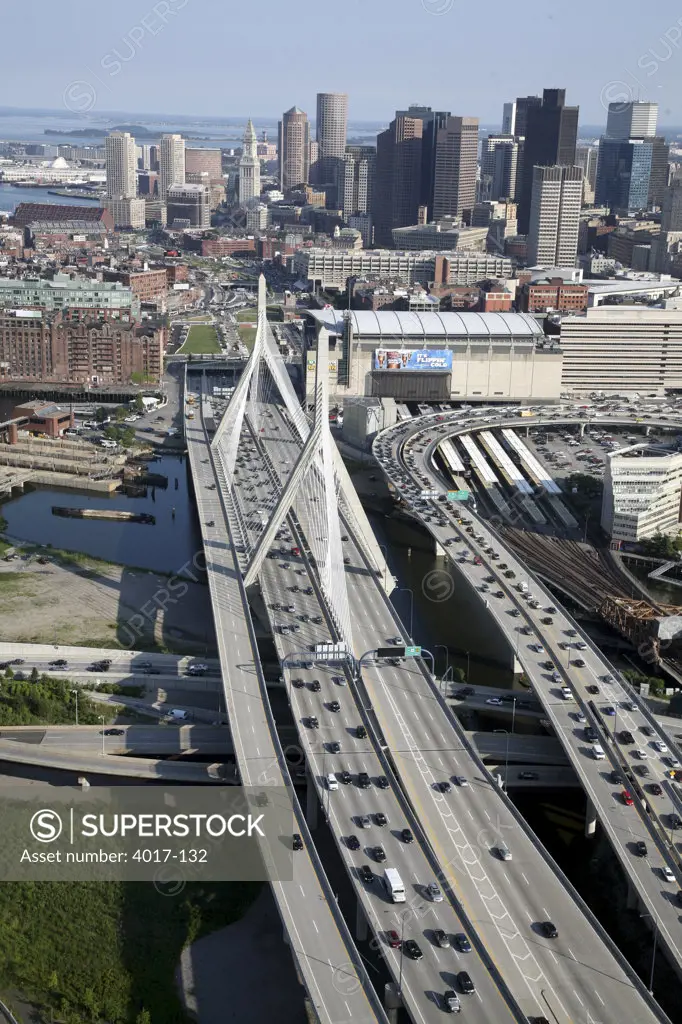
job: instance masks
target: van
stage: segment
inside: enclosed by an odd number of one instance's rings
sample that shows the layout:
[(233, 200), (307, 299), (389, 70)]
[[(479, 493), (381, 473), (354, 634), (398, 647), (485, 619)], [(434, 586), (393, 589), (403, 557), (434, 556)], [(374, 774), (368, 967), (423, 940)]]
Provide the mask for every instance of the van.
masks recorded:
[(334, 791), (338, 790), (339, 786), (338, 782), (334, 773), (329, 773), (326, 777), (326, 783), (328, 791)]
[(593, 743), (591, 749), (592, 751), (592, 755), (595, 760), (600, 760), (605, 759), (605, 755), (604, 751), (602, 747), (599, 743)]

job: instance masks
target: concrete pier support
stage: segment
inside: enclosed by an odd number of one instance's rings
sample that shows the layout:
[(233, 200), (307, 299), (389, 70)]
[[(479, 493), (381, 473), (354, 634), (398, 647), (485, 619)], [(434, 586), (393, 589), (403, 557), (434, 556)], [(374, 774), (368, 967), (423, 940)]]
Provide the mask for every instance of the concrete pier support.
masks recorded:
[(396, 985), (392, 982), (388, 982), (385, 986), (383, 1003), (386, 1014), (391, 1024), (398, 1024), (398, 1017), (399, 1011), (402, 1006), (402, 999), (398, 993)]
[(361, 903), (358, 899), (356, 902), (356, 918), (355, 937), (357, 941), (366, 941), (368, 933), (368, 929), (367, 920)]
[(584, 421), (583, 423), (581, 423), (579, 428), (579, 432), (580, 438), (584, 436), (585, 429), (587, 425)]
[(447, 553), (443, 547), (440, 543), (436, 543), (435, 547), (435, 551), (436, 557), (446, 559)]
[(596, 831), (597, 818), (595, 809), (591, 801), (588, 798), (585, 815), (585, 837), (592, 837)]
[(317, 794), (314, 783), (309, 772), (307, 776), (306, 801), (306, 821), (311, 831), (317, 828), (318, 820), (318, 812), (319, 806)]

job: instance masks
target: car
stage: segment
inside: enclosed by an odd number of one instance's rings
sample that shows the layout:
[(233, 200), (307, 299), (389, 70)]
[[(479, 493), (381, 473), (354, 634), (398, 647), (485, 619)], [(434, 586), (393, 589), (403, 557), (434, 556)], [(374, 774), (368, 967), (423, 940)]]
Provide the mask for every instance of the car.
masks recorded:
[(388, 929), (385, 933), (385, 941), (391, 948), (395, 949), (399, 949), (401, 945), (401, 941), (398, 932), (394, 929)]
[(453, 944), (459, 952), (471, 952), (471, 944), (465, 933), (456, 933), (453, 937)]
[(661, 741), (653, 741), (652, 746), (657, 752), (662, 753), (667, 753), (668, 749), (667, 745)]
[(388, 822), (387, 816), (382, 812), (378, 812), (374, 814), (374, 820), (375, 824), (379, 827), (385, 827)]
[(621, 797), (623, 802), (626, 806), (633, 806), (633, 799), (629, 791), (624, 789), (621, 793)]
[(299, 833), (294, 833), (292, 839), (292, 847), (294, 851), (297, 851), (303, 849), (303, 842), (301, 837)]
[(468, 972), (464, 971), (460, 971), (457, 975), (457, 981), (461, 992), (468, 995), (475, 993), (475, 986)]
[(554, 923), (550, 921), (544, 921), (540, 923), (540, 928), (542, 933), (545, 937), (553, 939), (558, 937), (558, 931)]
[(468, 780), (463, 776), (456, 775), (452, 777), (452, 780), (457, 786), (465, 788), (469, 786)]
[(648, 853), (647, 847), (645, 841), (640, 840), (635, 843), (634, 850), (635, 854), (639, 857), (647, 857)]
[(305, 684), (303, 678), (297, 677), (292, 679), (292, 686), (295, 688), (302, 688)]
[(367, 734), (366, 729), (364, 725), (358, 725), (355, 730), (355, 734), (357, 738), (366, 738)]
[(347, 770), (343, 770), (338, 776), (343, 785), (347, 785), (351, 783), (352, 779), (351, 773)]
[(341, 707), (340, 703), (335, 700), (329, 703), (328, 707), (331, 712), (337, 713), (340, 711)]
[(647, 786), (647, 790), (651, 795), (658, 796), (662, 795), (662, 788), (659, 784), (654, 782)]
[(675, 881), (675, 877), (671, 869), (667, 865), (663, 865), (660, 869), (661, 876), (667, 883), (671, 883)]
[(599, 694), (600, 690), (598, 684), (589, 684), (586, 688), (589, 693), (594, 695), (595, 694)]
[(602, 714), (606, 716), (612, 717), (616, 714), (614, 706), (605, 706), (601, 708)]
[(409, 828), (403, 828), (401, 831), (400, 836), (403, 842), (408, 844), (414, 842), (414, 836)]
[(413, 939), (406, 939), (403, 944), (403, 950), (406, 956), (415, 961), (422, 959), (423, 954), (417, 942)]
[(359, 787), (364, 789), (369, 788), (371, 783), (369, 776), (367, 772), (361, 771), (363, 772), (359, 772), (357, 778)]
[(518, 773), (517, 778), (521, 780), (526, 780), (530, 781), (539, 779), (539, 773), (532, 771), (523, 771)]
[(443, 902), (443, 896), (441, 890), (435, 882), (430, 882), (425, 888), (425, 895), (433, 902)]
[(66, 659), (60, 658), (49, 662), (49, 666), (57, 668), (64, 668), (68, 666), (68, 663)]
[(450, 941), (449, 937), (446, 932), (442, 929), (434, 929), (433, 936), (435, 943), (441, 948), (450, 948)]
[(366, 884), (371, 884), (374, 880), (374, 873), (369, 865), (364, 865), (359, 868), (359, 876), (362, 881)]
[(461, 1004), (455, 990), (446, 990), (443, 995), (443, 1005), (446, 1012), (453, 1013), (457, 1013), (461, 1012)]
[(642, 748), (638, 748), (633, 751), (633, 756), (641, 760), (644, 760), (648, 758), (648, 752)]
[(640, 726), (640, 731), (645, 735), (649, 737), (654, 736), (655, 732), (652, 727), (647, 725), (642, 725), (644, 726)]
[(374, 858), (378, 863), (383, 863), (386, 859), (386, 855), (384, 850), (382, 846), (378, 845), (372, 848), (372, 854)]
[(632, 733), (628, 730), (621, 730), (618, 735), (619, 741), (623, 744), (630, 744), (634, 743), (634, 738)]
[(671, 813), (668, 817), (668, 822), (670, 829), (676, 830), (682, 827), (682, 820), (677, 813)]
[(341, 749), (340, 741), (331, 741), (328, 746), (329, 753), (339, 753)]
[(383, 789), (389, 789), (389, 784), (388, 780), (384, 775), (377, 777), (377, 784), (378, 788)]
[(102, 733), (105, 736), (117, 736), (124, 735), (124, 729), (118, 728), (109, 728), (103, 730)]
[(622, 700), (621, 703), (621, 707), (625, 710), (631, 712), (635, 712), (637, 709), (637, 705), (633, 701), (629, 700)]
[(309, 716), (307, 723), (309, 728), (314, 729), (319, 728), (319, 724), (318, 720), (316, 716)]
[(493, 698), (488, 698), (484, 701), (487, 705), (500, 706), (504, 703), (501, 698), (497, 697), (491, 697)]
[(355, 851), (360, 848), (360, 844), (359, 840), (357, 836), (353, 834), (346, 837), (346, 846), (351, 850)]
[(676, 757), (672, 756), (667, 756), (662, 759), (671, 770), (677, 770), (681, 767), (679, 762)]
[(25, 663), (25, 659), (21, 658), (15, 658), (9, 662), (9, 664), (18, 665), (22, 665)]
[(582, 659), (576, 659), (571, 662), (573, 666), (581, 668), (585, 667), (585, 661)]
[(619, 769), (613, 769), (610, 773), (609, 778), (612, 783), (617, 784), (622, 783), (622, 778), (621, 773)]
[(438, 791), (442, 793), (447, 793), (451, 792), (451, 785), (449, 781), (445, 780), (446, 781), (436, 782), (434, 788)]
[(578, 711), (574, 713), (574, 717), (577, 722), (581, 724), (585, 724), (586, 718), (582, 711)]
[(371, 820), (369, 814), (366, 814), (357, 816), (357, 821), (358, 827), (363, 828), (369, 828), (371, 824)]

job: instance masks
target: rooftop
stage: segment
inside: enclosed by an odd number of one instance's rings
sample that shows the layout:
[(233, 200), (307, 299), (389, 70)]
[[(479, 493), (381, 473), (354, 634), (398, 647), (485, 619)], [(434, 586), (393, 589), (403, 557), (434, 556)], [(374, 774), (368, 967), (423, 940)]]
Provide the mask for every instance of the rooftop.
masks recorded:
[[(447, 338), (513, 338), (535, 341), (544, 340), (544, 331), (535, 318), (524, 313), (416, 312), (378, 310), (380, 311), (350, 311), (353, 334), (374, 337), (395, 343), (396, 339), (420, 337), (442, 339)], [(321, 310), (308, 310), (307, 314), (333, 332), (341, 334), (343, 330), (343, 312), (329, 307)]]

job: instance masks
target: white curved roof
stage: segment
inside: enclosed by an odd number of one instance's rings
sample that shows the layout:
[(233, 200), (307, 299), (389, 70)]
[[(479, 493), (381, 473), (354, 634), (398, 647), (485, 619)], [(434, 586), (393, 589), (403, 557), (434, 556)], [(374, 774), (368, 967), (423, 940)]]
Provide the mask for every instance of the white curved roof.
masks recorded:
[[(394, 343), (396, 338), (477, 338), (481, 339), (500, 338), (525, 338), (532, 340), (544, 337), (543, 329), (533, 317), (522, 313), (423, 312), (419, 313), (386, 310), (372, 311), (351, 311), (354, 334), (366, 337), (386, 338)], [(310, 315), (333, 330), (342, 331), (343, 327), (342, 311), (330, 309), (308, 311)]]

